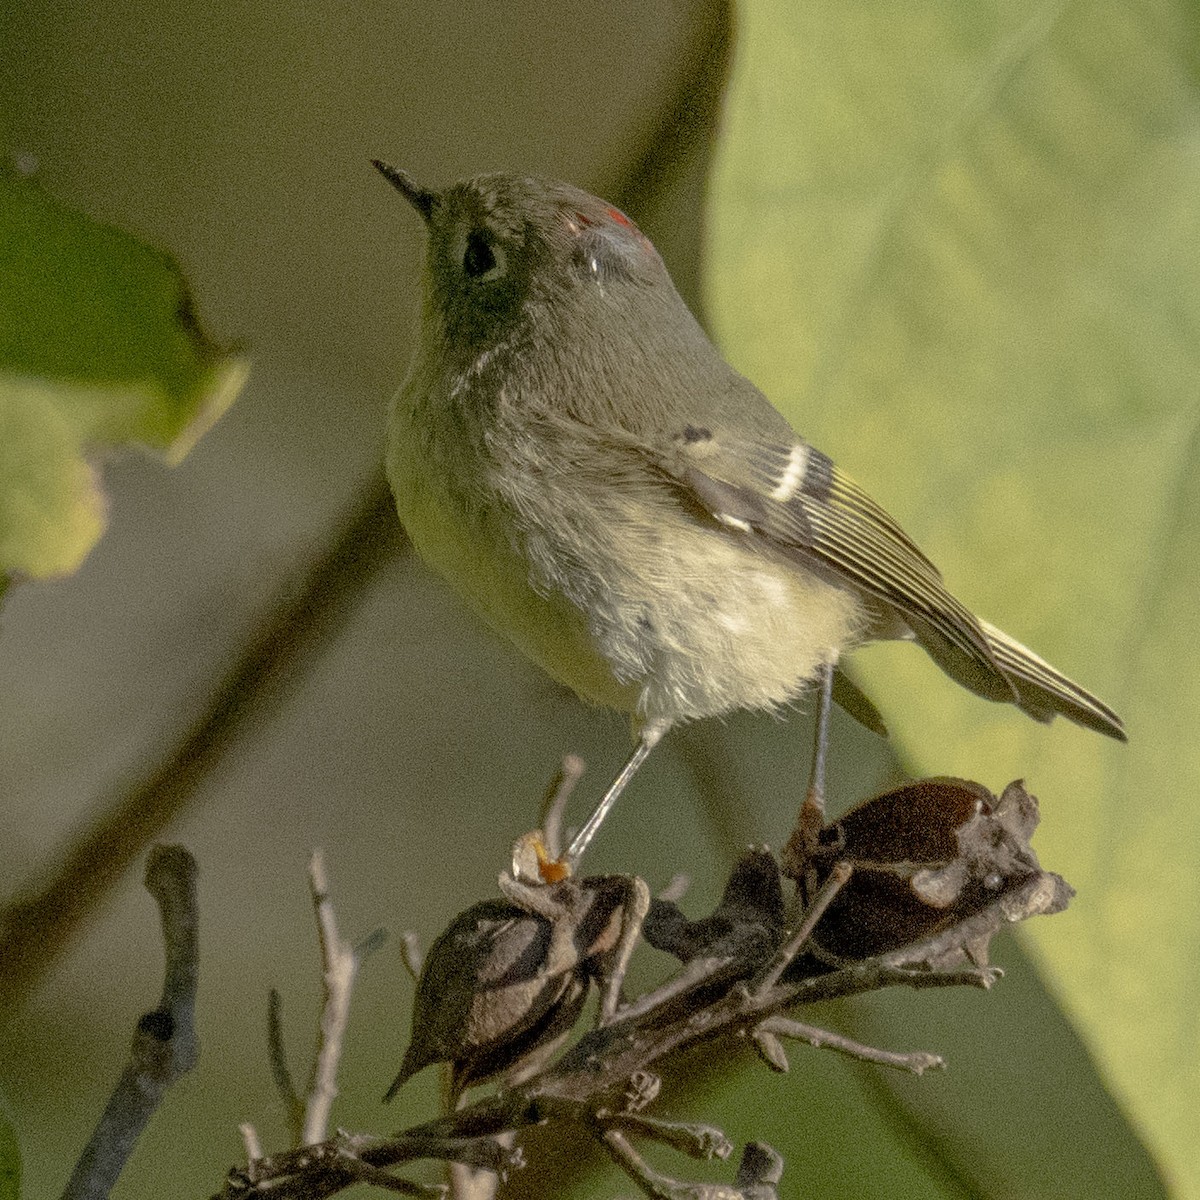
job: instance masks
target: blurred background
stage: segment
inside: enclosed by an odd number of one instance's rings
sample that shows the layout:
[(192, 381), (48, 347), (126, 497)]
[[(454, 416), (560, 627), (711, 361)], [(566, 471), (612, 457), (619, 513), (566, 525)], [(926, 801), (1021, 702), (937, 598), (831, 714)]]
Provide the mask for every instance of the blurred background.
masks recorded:
[[(627, 753), (622, 719), (586, 709), (489, 636), (410, 553), (379, 483), (384, 412), (410, 353), (423, 229), (367, 161), (382, 156), (434, 185), (495, 168), (564, 177), (623, 205), (650, 235), (733, 359), (918, 538), (965, 600), (1104, 696), (1129, 722), (1128, 750), (1060, 723), (1047, 729), (963, 695), (906, 647), (864, 651), (860, 675), (894, 732), (886, 744), (838, 718), (831, 784), (842, 807), (905, 772), (969, 774), (995, 790), (1022, 774), (1044, 805), (1038, 852), (1081, 891), (1071, 910), (996, 947), (1009, 976), (989, 995), (876, 995), (818, 1015), (840, 1030), (895, 1048), (943, 1052), (948, 1073), (903, 1081), (801, 1048), (785, 1078), (738, 1057), (681, 1061), (654, 1111), (720, 1123), (734, 1140), (767, 1139), (786, 1155), (789, 1196), (1200, 1197), (1193, 1119), (1200, 1100), (1200, 1035), (1191, 998), (1200, 973), (1195, 782), (1197, 507), (1194, 439), (1200, 243), (1196, 12), (1184, 3), (1038, 5), (701, 3), (364, 3), (346, 6), (120, 4), (94, 8), (10, 0), (0, 12), (0, 151), (35, 167), (48, 192), (179, 257), (209, 336), (247, 350), (253, 373), (240, 400), (175, 470), (134, 452), (105, 462), (110, 528), (76, 576), (10, 590), (0, 620), (0, 901), (6, 904), (0, 1080), (22, 1143), (28, 1197), (58, 1193), (122, 1065), (136, 1015), (155, 1003), (162, 980), (158, 917), (139, 880), (151, 840), (183, 841), (201, 864), (201, 1065), (169, 1094), (118, 1187), (120, 1196), (209, 1195), (243, 1153), (237, 1123), (254, 1122), (269, 1151), (287, 1136), (266, 1063), (266, 990), (280, 987), (293, 1070), (303, 1076), (312, 1044), (320, 975), (304, 870), (311, 847), (324, 847), (343, 932), (416, 929), (426, 945), (457, 910), (490, 893), (564, 751), (584, 755), (583, 807)], [(808, 771), (809, 724), (803, 713), (677, 732), (654, 754), (589, 856), (588, 870), (637, 870), (657, 889), (680, 871), (694, 879), (684, 906), (703, 912), (743, 844), (786, 838)], [(360, 974), (334, 1122), (383, 1132), (432, 1112), (436, 1081), (420, 1075), (386, 1111), (378, 1102), (404, 1054), (411, 990), (394, 937)], [(595, 1155), (535, 1138), (504, 1196), (619, 1196), (633, 1188)]]

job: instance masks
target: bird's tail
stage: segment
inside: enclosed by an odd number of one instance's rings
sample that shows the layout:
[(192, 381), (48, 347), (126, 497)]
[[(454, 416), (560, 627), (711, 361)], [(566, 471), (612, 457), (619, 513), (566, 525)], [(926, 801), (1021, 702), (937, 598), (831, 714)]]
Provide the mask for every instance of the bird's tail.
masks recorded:
[(988, 622), (980, 620), (979, 624), (986, 638), (994, 659), (1017, 692), (1019, 706), (1035, 719), (1045, 722), (1060, 714), (1078, 724), (1121, 741), (1127, 740), (1123, 724), (1117, 714), (1100, 700), (1065, 676), (1028, 648)]

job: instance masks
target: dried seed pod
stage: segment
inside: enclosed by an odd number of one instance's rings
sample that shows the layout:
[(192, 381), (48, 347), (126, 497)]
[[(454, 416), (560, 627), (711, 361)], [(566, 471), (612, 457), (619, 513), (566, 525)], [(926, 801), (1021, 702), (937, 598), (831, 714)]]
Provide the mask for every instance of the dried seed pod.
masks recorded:
[(1036, 800), (1015, 782), (998, 799), (979, 783), (953, 778), (932, 778), (906, 784), (862, 804), (823, 830), (811, 863), (813, 881), (818, 887), (834, 861), (849, 861), (853, 874), (819, 923), (813, 941), (825, 954), (848, 960), (873, 957), (935, 936), (999, 901), (1005, 894), (1043, 875), (1029, 840), (1038, 820)]
[(585, 1003), (589, 980), (600, 973), (605, 957), (618, 943), (622, 926), (622, 907), (630, 893), (631, 880), (622, 875), (564, 882), (551, 887), (527, 887), (509, 880), (505, 890), (513, 898), (481, 901), (457, 916), (431, 946), (422, 966), (414, 1002), (411, 1040), (399, 1072), (384, 1099), (389, 1100), (414, 1073), (435, 1062), (452, 1063), (452, 1094), (501, 1073), (535, 1065), (551, 1055), (576, 1022)]

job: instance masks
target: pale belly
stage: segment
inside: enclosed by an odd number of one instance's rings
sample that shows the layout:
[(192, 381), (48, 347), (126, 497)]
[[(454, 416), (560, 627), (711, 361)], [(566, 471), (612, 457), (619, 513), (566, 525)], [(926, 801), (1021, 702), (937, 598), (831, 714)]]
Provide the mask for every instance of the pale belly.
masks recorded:
[(400, 517), (420, 554), (474, 606), (486, 622), (550, 674), (588, 701), (635, 714), (640, 721), (670, 723), (722, 714), (740, 708), (774, 708), (797, 698), (823, 665), (834, 661), (860, 634), (866, 617), (858, 598), (793, 564), (758, 553), (737, 534), (702, 524), (672, 504), (637, 509), (610, 495), (604, 503), (591, 500), (586, 489), (563, 487), (551, 499), (531, 480), (509, 480), (513, 503), (467, 504), (452, 494), (442, 474), (414, 455), (396, 452), (415, 443), (394, 439), (389, 464)]
[(631, 713), (637, 712), (639, 689), (635, 683), (618, 679), (608, 661), (599, 653), (583, 613), (560, 593), (539, 591), (532, 586), (528, 564), (515, 553), (509, 533), (499, 521), (467, 516), (434, 487), (423, 487), (410, 478), (407, 482), (393, 481), (400, 519), (421, 557), (449, 582), (493, 630), (506, 638), (550, 675), (589, 702)]
[(567, 594), (588, 616), (588, 627), (595, 647), (617, 678), (637, 685), (637, 711), (648, 721), (674, 722), (723, 714), (741, 708), (773, 708), (794, 700), (821, 669), (855, 641), (864, 623), (863, 609), (853, 593), (833, 586), (793, 564), (761, 556), (732, 537), (681, 518), (647, 532), (639, 546), (639, 530), (626, 528), (605, 545), (591, 544), (592, 565), (572, 572), (545, 566), (553, 554), (534, 554), (540, 585)]

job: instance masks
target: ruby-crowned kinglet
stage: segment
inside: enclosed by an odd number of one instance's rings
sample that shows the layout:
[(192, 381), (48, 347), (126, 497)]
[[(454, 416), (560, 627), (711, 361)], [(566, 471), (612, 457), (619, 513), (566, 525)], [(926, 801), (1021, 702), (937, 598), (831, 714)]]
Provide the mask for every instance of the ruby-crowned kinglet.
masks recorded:
[(818, 450), (802, 440), (761, 392), (726, 363), (681, 299), (653, 245), (622, 212), (572, 185), (495, 173), (436, 191), (424, 189), (402, 170), (374, 163), (426, 222), (429, 239), (420, 335), (413, 365), (392, 409), (386, 463), (402, 521), (420, 554), (535, 662), (586, 700), (632, 713), (639, 747), (566, 854), (577, 860), (604, 812), (661, 735), (677, 722), (787, 704), (820, 677), (826, 698), (833, 668), (846, 649), (873, 639), (914, 638), (955, 681), (986, 699), (1012, 702), (1041, 722), (1059, 714), (1116, 739), (1126, 738), (1115, 712), (1018, 642), (968, 611), (945, 587), (938, 571), (892, 518)]

